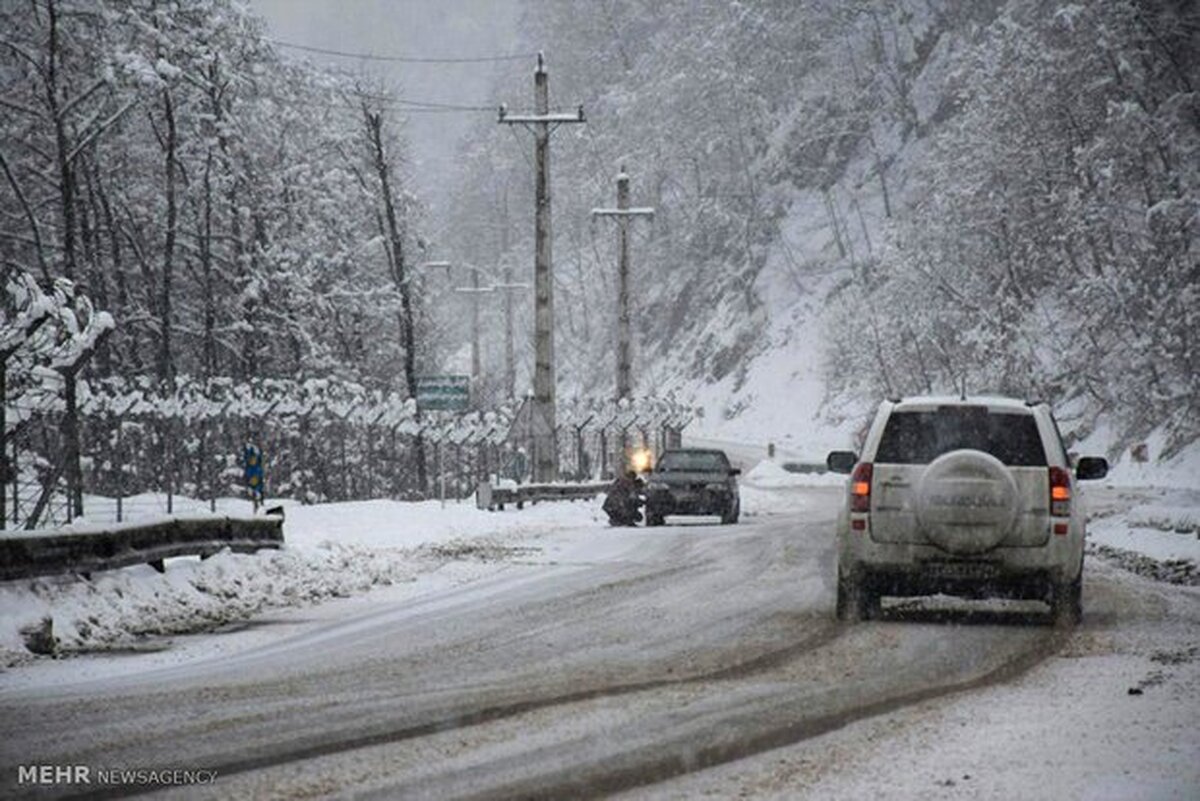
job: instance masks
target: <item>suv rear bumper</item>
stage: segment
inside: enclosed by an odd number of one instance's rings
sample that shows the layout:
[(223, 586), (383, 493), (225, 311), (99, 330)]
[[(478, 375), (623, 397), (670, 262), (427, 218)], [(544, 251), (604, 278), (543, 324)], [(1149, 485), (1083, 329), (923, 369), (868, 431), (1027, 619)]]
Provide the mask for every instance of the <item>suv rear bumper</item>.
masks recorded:
[(884, 589), (884, 594), (903, 595), (921, 595), (942, 592), (958, 595), (1014, 597), (1042, 597), (1041, 591), (1049, 585), (1073, 582), (1081, 573), (1083, 556), (1082, 543), (1076, 536), (1053, 536), (1045, 545), (1033, 547), (999, 547), (974, 557), (956, 556), (931, 545), (878, 543), (865, 532), (843, 532), (839, 539), (839, 569), (894, 587), (895, 593)]
[(1046, 600), (1059, 580), (1055, 571), (1043, 570), (1017, 571), (1002, 569), (987, 577), (963, 577), (927, 571), (920, 566), (907, 566), (903, 569), (889, 568), (859, 568), (859, 581), (874, 593), (896, 597), (941, 594), (970, 598), (1002, 598), (1036, 600)]

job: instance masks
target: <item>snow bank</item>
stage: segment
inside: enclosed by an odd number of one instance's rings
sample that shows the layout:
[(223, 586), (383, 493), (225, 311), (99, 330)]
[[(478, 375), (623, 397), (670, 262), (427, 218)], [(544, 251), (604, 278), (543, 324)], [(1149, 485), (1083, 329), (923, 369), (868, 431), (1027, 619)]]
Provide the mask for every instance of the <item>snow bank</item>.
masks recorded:
[(807, 505), (802, 497), (797, 493), (787, 493), (762, 489), (752, 486), (741, 486), (740, 491), (741, 513), (743, 517), (751, 518), (770, 515), (790, 514), (800, 512), (806, 509)]
[[(1166, 448), (1167, 434), (1161, 427), (1150, 434), (1144, 443), (1144, 450), (1138, 455), (1146, 461), (1134, 460), (1133, 448), (1126, 447), (1110, 463), (1110, 468), (1106, 483), (1116, 486), (1135, 487), (1167, 487), (1200, 490), (1200, 441), (1193, 442), (1169, 458), (1163, 459), (1162, 454)], [(1112, 427), (1102, 421), (1090, 435), (1073, 446), (1072, 450), (1082, 455), (1098, 455), (1111, 454), (1114, 450)]]
[(0, 583), (0, 664), (10, 664), (28, 657), (28, 632), (50, 619), (55, 653), (126, 648), (144, 637), (208, 629), (246, 618), (266, 608), (309, 603), (328, 598), (348, 596), (376, 586), (411, 580), (422, 568), (408, 553), (372, 550), (357, 544), (327, 545), (316, 548), (291, 548), (248, 555), (223, 552), (203, 561), (191, 558), (170, 559), (163, 575), (144, 565), (95, 574), (90, 581), (68, 576)]
[(1200, 491), (1176, 489), (1163, 489), (1158, 497), (1135, 505), (1127, 511), (1090, 521), (1088, 531), (1089, 548), (1092, 552), (1137, 573), (1161, 580), (1184, 584), (1200, 584)]
[(425, 544), (488, 536), (505, 536), (518, 533), (531, 534), (566, 526), (593, 524), (600, 519), (599, 499), (591, 501), (538, 503), (520, 511), (489, 512), (477, 509), (472, 502), (448, 502), (443, 509), (439, 501), (402, 502), (381, 500), (298, 506), (287, 509), (284, 530), (286, 543), (297, 546), (315, 546), (325, 543), (352, 543), (377, 548), (415, 548)]
[(802, 473), (788, 471), (779, 460), (763, 460), (745, 475), (744, 484), (763, 489), (818, 486), (844, 486), (847, 476), (834, 473)]
[(1108, 479), (1110, 483), (1123, 486), (1149, 486), (1200, 489), (1200, 442), (1193, 443), (1171, 458), (1163, 460), (1154, 460), (1154, 455), (1157, 451), (1155, 442), (1151, 441), (1147, 443), (1151, 461), (1142, 463), (1132, 460), (1130, 448), (1123, 451), (1111, 468)]
[[(0, 583), (0, 666), (31, 659), (30, 649), (58, 654), (135, 647), (144, 637), (206, 630), (247, 618), (263, 610), (304, 604), (361, 593), (375, 587), (412, 581), (453, 561), (470, 560), (500, 564), (526, 553), (511, 542), (567, 527), (603, 527), (599, 501), (539, 504), (525, 510), (490, 513), (465, 503), (431, 501), (412, 503), (378, 500), (309, 506), (286, 504), (285, 549), (251, 554), (222, 553), (203, 561), (189, 557), (168, 560), (163, 575), (144, 565), (93, 574), (91, 581), (69, 575)], [(177, 497), (172, 505), (176, 514), (207, 514), (208, 503)], [(110, 510), (93, 498), (92, 515), (77, 522), (76, 530), (97, 526)], [(218, 514), (250, 514), (250, 503), (226, 498), (217, 503)], [(165, 498), (145, 495), (133, 509), (165, 509)]]

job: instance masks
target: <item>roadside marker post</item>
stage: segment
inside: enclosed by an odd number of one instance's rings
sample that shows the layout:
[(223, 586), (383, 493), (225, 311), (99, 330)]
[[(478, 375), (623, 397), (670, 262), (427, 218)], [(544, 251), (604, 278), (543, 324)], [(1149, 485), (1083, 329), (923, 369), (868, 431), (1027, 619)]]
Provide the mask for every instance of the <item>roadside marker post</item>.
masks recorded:
[(264, 487), (263, 454), (261, 449), (252, 443), (247, 443), (243, 448), (244, 479), (251, 496), (254, 511), (257, 512), (264, 496)]

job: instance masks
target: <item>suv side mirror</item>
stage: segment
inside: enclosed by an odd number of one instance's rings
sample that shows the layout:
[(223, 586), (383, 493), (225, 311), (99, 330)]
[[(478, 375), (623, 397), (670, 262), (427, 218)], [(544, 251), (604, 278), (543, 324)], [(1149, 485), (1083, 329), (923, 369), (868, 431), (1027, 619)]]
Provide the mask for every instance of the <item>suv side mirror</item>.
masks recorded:
[(1108, 464), (1106, 459), (1097, 457), (1083, 457), (1078, 459), (1075, 473), (1077, 478), (1081, 480), (1091, 480), (1102, 479), (1107, 475), (1108, 469)]
[(830, 472), (846, 474), (851, 473), (858, 460), (858, 456), (854, 452), (848, 451), (832, 451), (827, 456), (826, 463), (827, 467)]
[(739, 468), (730, 468), (728, 472), (729, 476), (739, 476), (743, 471)]

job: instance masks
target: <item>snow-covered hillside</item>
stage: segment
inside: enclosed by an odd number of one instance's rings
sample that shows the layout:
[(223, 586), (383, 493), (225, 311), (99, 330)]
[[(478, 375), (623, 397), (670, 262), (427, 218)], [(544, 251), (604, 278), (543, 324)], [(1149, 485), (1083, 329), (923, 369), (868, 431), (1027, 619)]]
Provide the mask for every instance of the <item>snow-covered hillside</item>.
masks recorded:
[[(705, 435), (794, 443), (812, 454), (851, 440), (882, 395), (961, 389), (1051, 399), (1070, 439), (1085, 439), (1115, 459), (1132, 443), (1155, 441), (1149, 457), (1177, 459), (1197, 438), (1197, 363), (1194, 249), (1198, 192), (1196, 102), (1189, 90), (1200, 70), (1176, 6), (1038, 4), (1012, 0), (967, 4), (920, 0), (855, 6), (810, 2), (763, 6), (627, 0), (567, 8), (530, 7), (521, 30), (530, 47), (547, 47), (554, 105), (587, 107), (589, 124), (556, 134), (554, 177), (560, 380), (566, 393), (611, 392), (615, 257), (611, 230), (590, 220), (588, 210), (607, 201), (619, 165), (632, 174), (634, 203), (657, 207), (657, 218), (633, 237), (638, 382), (642, 388), (673, 391), (705, 409), (694, 430)], [(458, 193), (455, 246), (468, 262), (495, 256), (522, 265), (531, 246), (523, 234), (502, 242), (493, 231), (524, 209), (531, 178), (523, 146), (483, 125), (469, 141)]]

